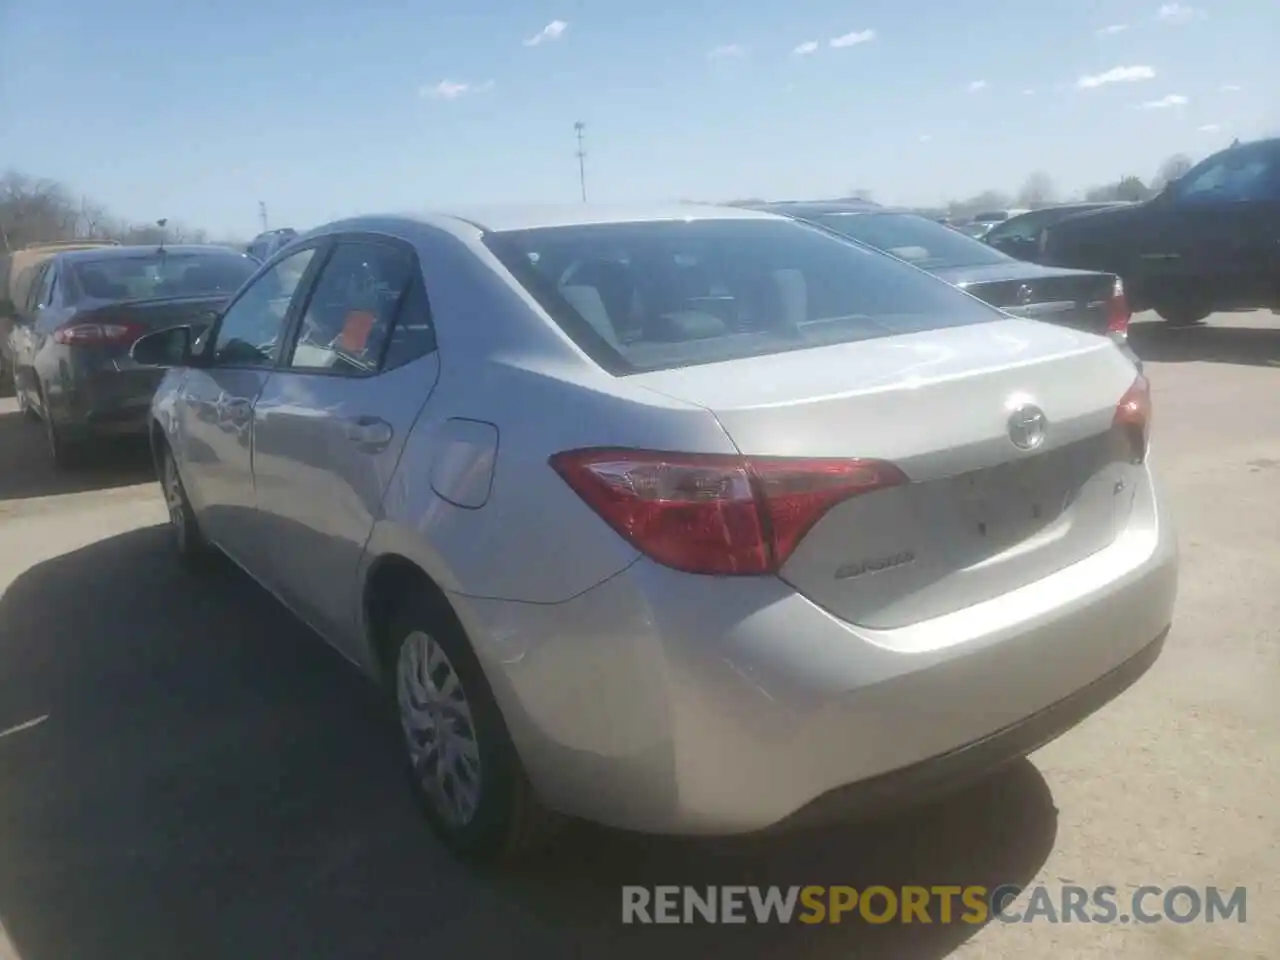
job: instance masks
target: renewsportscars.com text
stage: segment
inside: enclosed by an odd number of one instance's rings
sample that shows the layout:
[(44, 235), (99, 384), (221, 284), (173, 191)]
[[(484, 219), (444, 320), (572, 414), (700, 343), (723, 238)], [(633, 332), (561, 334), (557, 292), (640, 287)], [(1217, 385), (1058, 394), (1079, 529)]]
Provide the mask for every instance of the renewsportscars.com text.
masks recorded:
[(628, 924), (756, 923), (761, 924), (836, 924), (844, 922), (920, 924), (1077, 923), (1124, 924), (1246, 922), (1246, 887), (1141, 886), (1122, 894), (1115, 886), (997, 887), (949, 885), (889, 887), (814, 886), (735, 886), (701, 887), (663, 886), (623, 886), (622, 891), (622, 922)]

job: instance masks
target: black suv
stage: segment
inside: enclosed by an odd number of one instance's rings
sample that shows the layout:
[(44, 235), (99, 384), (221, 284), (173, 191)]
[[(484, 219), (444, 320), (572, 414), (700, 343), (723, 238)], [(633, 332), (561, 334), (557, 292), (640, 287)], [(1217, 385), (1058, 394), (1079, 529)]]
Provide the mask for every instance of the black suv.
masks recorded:
[(1196, 324), (1215, 311), (1267, 308), (1280, 312), (1280, 142), (1279, 138), (1237, 145), (1210, 156), (1150, 200), (1137, 204), (1079, 214), (1046, 228), (1042, 236), (1041, 263), (1112, 272), (1121, 276), (1133, 310), (1153, 309), (1170, 324)]

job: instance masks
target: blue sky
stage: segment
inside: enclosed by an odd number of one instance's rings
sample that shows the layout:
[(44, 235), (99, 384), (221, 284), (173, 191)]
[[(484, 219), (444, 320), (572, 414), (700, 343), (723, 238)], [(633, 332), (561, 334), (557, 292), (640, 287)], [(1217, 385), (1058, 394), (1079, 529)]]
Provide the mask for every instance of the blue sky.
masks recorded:
[(645, 0), (467, 0), (461, 3), (396, 0), (247, 0), (242, 4), (183, 3), (167, 0), (0, 0), (0, 167), (56, 178), (132, 219), (168, 218), (243, 238), (257, 231), (258, 200), (267, 202), (272, 225), (304, 227), (352, 213), (506, 201), (573, 201), (579, 197), (572, 124), (586, 122), (589, 198), (600, 201), (824, 196), (867, 187), (883, 202), (932, 203), (993, 187), (1015, 190), (1033, 169), (1047, 172), (1063, 194), (1131, 172), (1147, 178), (1174, 151), (1201, 156), (1232, 140), (1280, 132), (1280, 2), (1235, 0), (1201, 6), (1134, 0), (861, 0)]

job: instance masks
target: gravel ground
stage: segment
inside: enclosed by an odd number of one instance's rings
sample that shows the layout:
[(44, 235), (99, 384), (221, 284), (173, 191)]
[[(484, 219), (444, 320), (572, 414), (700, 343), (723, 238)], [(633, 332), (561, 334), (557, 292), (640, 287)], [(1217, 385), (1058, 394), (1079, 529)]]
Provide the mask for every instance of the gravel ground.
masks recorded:
[[(1280, 549), (1280, 322), (1270, 315), (1233, 314), (1186, 332), (1139, 322), (1132, 339), (1148, 362), (1156, 400), (1155, 457), (1176, 510), (1184, 559), (1178, 617), (1163, 659), (1136, 687), (1069, 735), (965, 794), (887, 821), (764, 842), (678, 843), (583, 827), (548, 861), (500, 874), (463, 869), (441, 854), (424, 831), (401, 784), (396, 744), (366, 683), (244, 577), (228, 569), (201, 584), (177, 574), (166, 552), (160, 499), (141, 450), (86, 474), (54, 477), (40, 454), (39, 431), (19, 419), (10, 400), (0, 401), (0, 856), (0, 952), (30, 960), (394, 958), (423, 956), (704, 957), (721, 949), (749, 958), (1113, 957), (1230, 959), (1280, 957), (1280, 859), (1275, 802), (1280, 790), (1280, 704)], [(620, 884), (1030, 884), (1115, 885), (1248, 886), (1248, 923), (1135, 925), (841, 926), (636, 928), (619, 924)]]

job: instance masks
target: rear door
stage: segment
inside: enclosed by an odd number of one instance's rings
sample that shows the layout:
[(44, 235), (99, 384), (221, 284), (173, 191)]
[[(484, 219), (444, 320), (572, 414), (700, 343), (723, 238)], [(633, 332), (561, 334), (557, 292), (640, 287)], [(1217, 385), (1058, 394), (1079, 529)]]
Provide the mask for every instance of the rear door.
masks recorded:
[(1146, 286), (1167, 296), (1209, 296), (1215, 305), (1248, 307), (1274, 303), (1280, 259), (1280, 157), (1275, 146), (1265, 143), (1232, 148), (1204, 161), (1150, 205), (1139, 240), (1140, 269)]
[(339, 238), (319, 273), (278, 370), (268, 378), (253, 410), (255, 489), (262, 530), (270, 552), (269, 585), (298, 612), (333, 640), (345, 638), (352, 627), (354, 575), (405, 441), (436, 382), (440, 367), (418, 258), (412, 245), (384, 237), (360, 235)]

